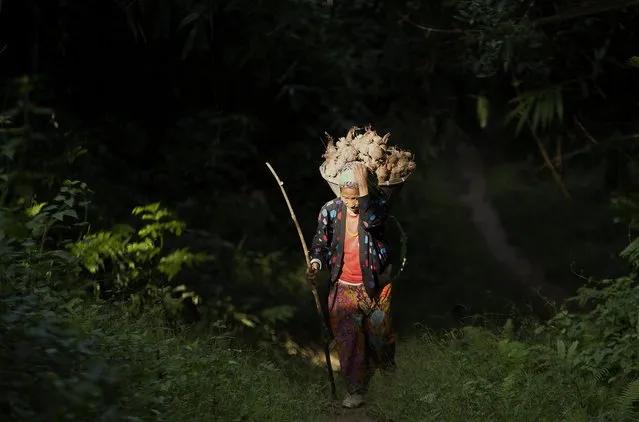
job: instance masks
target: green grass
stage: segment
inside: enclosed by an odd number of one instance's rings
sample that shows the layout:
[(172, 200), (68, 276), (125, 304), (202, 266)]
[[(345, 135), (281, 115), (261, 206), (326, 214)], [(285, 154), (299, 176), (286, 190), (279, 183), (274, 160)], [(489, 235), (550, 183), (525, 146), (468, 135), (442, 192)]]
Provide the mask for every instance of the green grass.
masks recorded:
[[(241, 348), (217, 331), (199, 332), (188, 329), (170, 329), (155, 323), (152, 316), (135, 320), (118, 313), (114, 308), (94, 306), (91, 311), (77, 314), (86, 330), (100, 331), (102, 353), (112, 367), (118, 370), (121, 386), (118, 414), (131, 420), (160, 421), (330, 421), (336, 412), (334, 403), (329, 400), (326, 378), (320, 368), (271, 352)], [(401, 341), (398, 350), (399, 371), (391, 379), (375, 376), (372, 387), (371, 401), (365, 410), (371, 420), (388, 421), (413, 421), (430, 420), (453, 421), (601, 421), (614, 410), (614, 393), (593, 380), (576, 377), (568, 364), (551, 348), (506, 339), (491, 333), (488, 329), (467, 327), (441, 336), (426, 334)], [(338, 390), (343, 391), (341, 379), (337, 376)]]
[(104, 306), (94, 306), (90, 312), (80, 312), (78, 320), (88, 331), (100, 333), (102, 353), (111, 368), (116, 368), (122, 389), (119, 407), (120, 421), (127, 417), (131, 420), (184, 422), (193, 421), (311, 421), (325, 419), (328, 407), (323, 399), (328, 396), (321, 372), (313, 370), (311, 366), (278, 357), (276, 353), (242, 348), (218, 331), (198, 332), (184, 328), (171, 329), (156, 323), (153, 316), (136, 320), (119, 313), (116, 309)]
[(586, 380), (571, 376), (572, 370), (557, 357), (553, 357), (552, 350), (543, 352), (530, 344), (502, 340), (484, 329), (467, 328), (462, 332), (450, 333), (444, 337), (437, 338), (425, 335), (402, 344), (399, 350), (399, 369), (393, 384), (378, 378), (373, 387), (374, 402), (369, 412), (381, 420), (406, 421), (536, 421), (576, 421), (599, 420), (614, 410), (614, 396), (612, 391), (596, 385), (595, 380)]
[[(367, 414), (376, 421), (604, 421), (614, 413), (618, 391), (586, 377), (579, 377), (555, 349), (528, 340), (516, 341), (504, 339), (485, 328), (464, 328), (436, 336), (411, 327), (414, 322), (425, 322), (430, 327), (445, 328), (460, 322), (452, 308), (462, 304), (466, 315), (478, 315), (481, 322), (492, 325), (513, 314), (512, 308), (525, 306), (526, 294), (493, 259), (458, 197), (466, 190), (443, 159), (412, 176), (395, 211), (409, 236), (408, 267), (394, 288), (395, 316), (399, 326), (398, 373), (391, 379), (375, 377)], [(68, 325), (80, 328), (90, 342), (68, 350), (68, 362), (52, 356), (47, 375), (65, 379), (65, 384), (52, 379), (52, 388), (68, 391), (65, 404), (47, 403), (39, 419), (22, 419), (32, 421), (102, 420), (106, 421), (329, 421), (336, 413), (322, 369), (296, 358), (284, 356), (273, 343), (258, 351), (228, 337), (222, 328), (167, 327), (162, 318), (150, 312), (136, 319), (116, 306), (83, 303), (73, 308)], [(588, 208), (595, 199), (579, 197), (574, 203), (566, 203), (549, 183), (526, 184), (517, 168), (499, 167), (489, 172), (490, 192), (513, 241), (527, 253), (538, 258), (551, 274), (558, 273), (558, 282), (567, 279), (571, 259), (608, 268), (608, 252), (624, 238), (611, 231), (610, 214), (603, 206)], [(20, 335), (34, 351), (56, 353), (51, 344), (63, 350), (72, 336), (61, 331), (54, 336), (36, 324)], [(42, 357), (34, 354), (24, 365), (39, 375)], [(307, 319), (313, 318), (309, 331), (317, 332), (311, 297), (306, 295)], [(86, 347), (91, 352), (86, 360), (78, 359), (74, 351)], [(68, 386), (76, 384), (91, 391), (82, 396)], [(27, 375), (22, 375), (25, 393), (32, 387)], [(39, 301), (32, 303), (33, 313), (42, 307)], [(53, 408), (59, 416), (44, 415)], [(7, 354), (20, 355), (6, 347)], [(21, 367), (10, 374), (21, 374)]]

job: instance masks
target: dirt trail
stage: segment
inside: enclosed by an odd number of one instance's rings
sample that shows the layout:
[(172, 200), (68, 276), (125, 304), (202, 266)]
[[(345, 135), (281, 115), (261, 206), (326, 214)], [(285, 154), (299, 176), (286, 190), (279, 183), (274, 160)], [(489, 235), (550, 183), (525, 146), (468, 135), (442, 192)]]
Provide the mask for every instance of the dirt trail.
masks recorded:
[[(331, 403), (333, 408), (330, 417), (327, 422), (376, 422), (367, 413), (366, 406), (356, 409), (346, 409), (341, 406), (341, 399)], [(288, 352), (291, 356), (297, 356), (301, 357), (311, 364), (319, 368), (325, 369), (326, 365), (325, 358), (323, 350), (308, 347), (304, 348), (296, 344), (290, 338), (286, 344)], [(340, 366), (336, 351), (334, 341), (331, 344), (331, 362), (334, 373), (336, 383), (342, 383), (339, 372)], [(338, 391), (341, 389), (338, 384)]]
[(513, 245), (509, 242), (506, 230), (500, 220), (498, 212), (487, 196), (487, 185), (482, 158), (477, 148), (463, 142), (457, 149), (457, 164), (463, 179), (468, 182), (468, 192), (460, 198), (461, 202), (470, 209), (473, 222), (484, 239), (493, 257), (499, 262), (522, 284), (543, 296), (555, 301), (564, 296), (563, 291), (546, 280), (542, 268), (532, 263)]
[(330, 422), (377, 422), (373, 419), (367, 415), (365, 407), (355, 409), (345, 409), (342, 411), (338, 412), (335, 416), (330, 419)]

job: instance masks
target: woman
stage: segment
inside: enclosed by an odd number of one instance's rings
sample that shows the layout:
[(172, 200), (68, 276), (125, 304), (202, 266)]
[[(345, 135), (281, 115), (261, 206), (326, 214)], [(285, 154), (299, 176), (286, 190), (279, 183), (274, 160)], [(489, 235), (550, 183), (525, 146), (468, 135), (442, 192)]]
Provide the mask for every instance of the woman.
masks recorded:
[(381, 199), (372, 199), (367, 182), (368, 171), (364, 165), (358, 163), (345, 166), (339, 176), (340, 197), (325, 204), (321, 209), (318, 220), (318, 227), (311, 246), (311, 266), (308, 271), (310, 280), (314, 283), (317, 272), (327, 265), (330, 270), (330, 287), (328, 307), (332, 331), (336, 342), (342, 374), (346, 382), (348, 394), (343, 403), (344, 407), (353, 408), (363, 405), (371, 377), (377, 368), (386, 371), (394, 369), (395, 338), (391, 323), (390, 308), (391, 292), (389, 256), (389, 248), (384, 239), (384, 232), (388, 211), (387, 203)]

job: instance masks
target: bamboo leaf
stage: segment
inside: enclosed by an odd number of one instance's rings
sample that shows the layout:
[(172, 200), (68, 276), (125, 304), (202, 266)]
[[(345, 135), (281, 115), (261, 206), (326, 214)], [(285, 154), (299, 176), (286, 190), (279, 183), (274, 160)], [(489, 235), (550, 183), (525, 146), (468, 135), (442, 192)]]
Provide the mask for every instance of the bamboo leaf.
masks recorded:
[(539, 102), (536, 102), (533, 108), (534, 109), (532, 118), (531, 127), (532, 131), (536, 131), (539, 125), (539, 123), (542, 117), (541, 115), (542, 111)]
[(201, 16), (201, 14), (196, 12), (193, 12), (189, 14), (184, 18), (183, 18), (178, 27), (178, 31), (190, 24), (196, 20)]
[(135, 20), (128, 6), (125, 10), (126, 21), (129, 28), (133, 34), (136, 42), (138, 41), (138, 25)]
[(183, 48), (182, 53), (181, 59), (184, 60), (188, 55), (192, 49), (194, 44), (197, 33), (197, 26), (194, 26), (190, 31), (187, 39)]
[(556, 106), (557, 117), (560, 123), (563, 123), (564, 117), (564, 111), (563, 96), (561, 91), (557, 89), (556, 93), (557, 97), (557, 108)]
[(482, 129), (486, 127), (489, 112), (488, 107), (488, 99), (482, 96), (478, 96), (476, 107), (477, 109), (477, 116), (480, 126)]

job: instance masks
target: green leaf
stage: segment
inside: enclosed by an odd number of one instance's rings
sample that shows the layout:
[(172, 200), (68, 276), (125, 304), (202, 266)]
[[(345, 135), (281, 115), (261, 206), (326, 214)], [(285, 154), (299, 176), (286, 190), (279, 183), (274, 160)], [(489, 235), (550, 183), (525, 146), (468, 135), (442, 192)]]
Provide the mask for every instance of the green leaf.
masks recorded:
[(566, 356), (569, 360), (574, 358), (579, 342), (578, 340), (577, 340), (573, 342), (569, 348)]
[(133, 34), (136, 42), (138, 41), (138, 25), (134, 18), (132, 12), (131, 14), (130, 8), (126, 7), (125, 10), (126, 21), (129, 28)]
[(53, 214), (52, 217), (53, 218), (60, 221), (63, 221), (65, 216), (71, 217), (77, 219), (78, 219), (78, 216), (75, 210), (64, 210)]
[(19, 115), (22, 112), (21, 109), (16, 107), (8, 110), (6, 110), (1, 113), (0, 112), (0, 117), (7, 118), (15, 117)]
[(557, 90), (556, 93), (557, 98), (556, 99), (556, 107), (557, 117), (560, 123), (562, 123), (564, 118), (564, 111), (563, 96), (560, 90)]
[(63, 211), (63, 213), (66, 217), (67, 216), (77, 219), (79, 218), (76, 211), (72, 209), (68, 210)]
[(5, 156), (11, 160), (13, 160), (18, 149), (22, 144), (25, 140), (22, 138), (12, 138), (5, 142), (0, 149), (1, 154)]
[(43, 203), (36, 204), (30, 207), (25, 211), (26, 215), (30, 217), (34, 217), (38, 215), (42, 210), (42, 209), (46, 204), (47, 206), (47, 202), (41, 202)]
[(197, 26), (195, 26), (190, 30), (189, 34), (182, 51), (181, 59), (184, 60), (188, 55), (192, 49), (197, 35)]
[(250, 328), (254, 328), (256, 326), (255, 322), (254, 322), (247, 318), (243, 316), (241, 316), (238, 318), (240, 322)]
[(285, 305), (268, 308), (262, 311), (262, 317), (270, 322), (285, 321), (289, 320), (293, 317), (295, 312), (295, 308)]
[(477, 107), (477, 115), (480, 126), (482, 129), (486, 127), (489, 113), (489, 106), (488, 108), (489, 103), (487, 98), (483, 96), (479, 96), (477, 99), (476, 109)]
[(48, 108), (37, 107), (33, 109), (32, 112), (37, 115), (46, 115), (50, 116), (54, 114), (53, 110)]
[(185, 17), (183, 18), (178, 27), (178, 31), (190, 24), (199, 18), (200, 18), (201, 14), (196, 12), (192, 12)]
[(559, 338), (556, 342), (557, 349), (559, 357), (563, 359), (564, 358), (566, 357), (566, 352), (565, 343), (560, 339)]
[(540, 120), (542, 120), (542, 109), (539, 102), (537, 102), (533, 108), (533, 112), (531, 126), (531, 128), (535, 133), (539, 125)]

